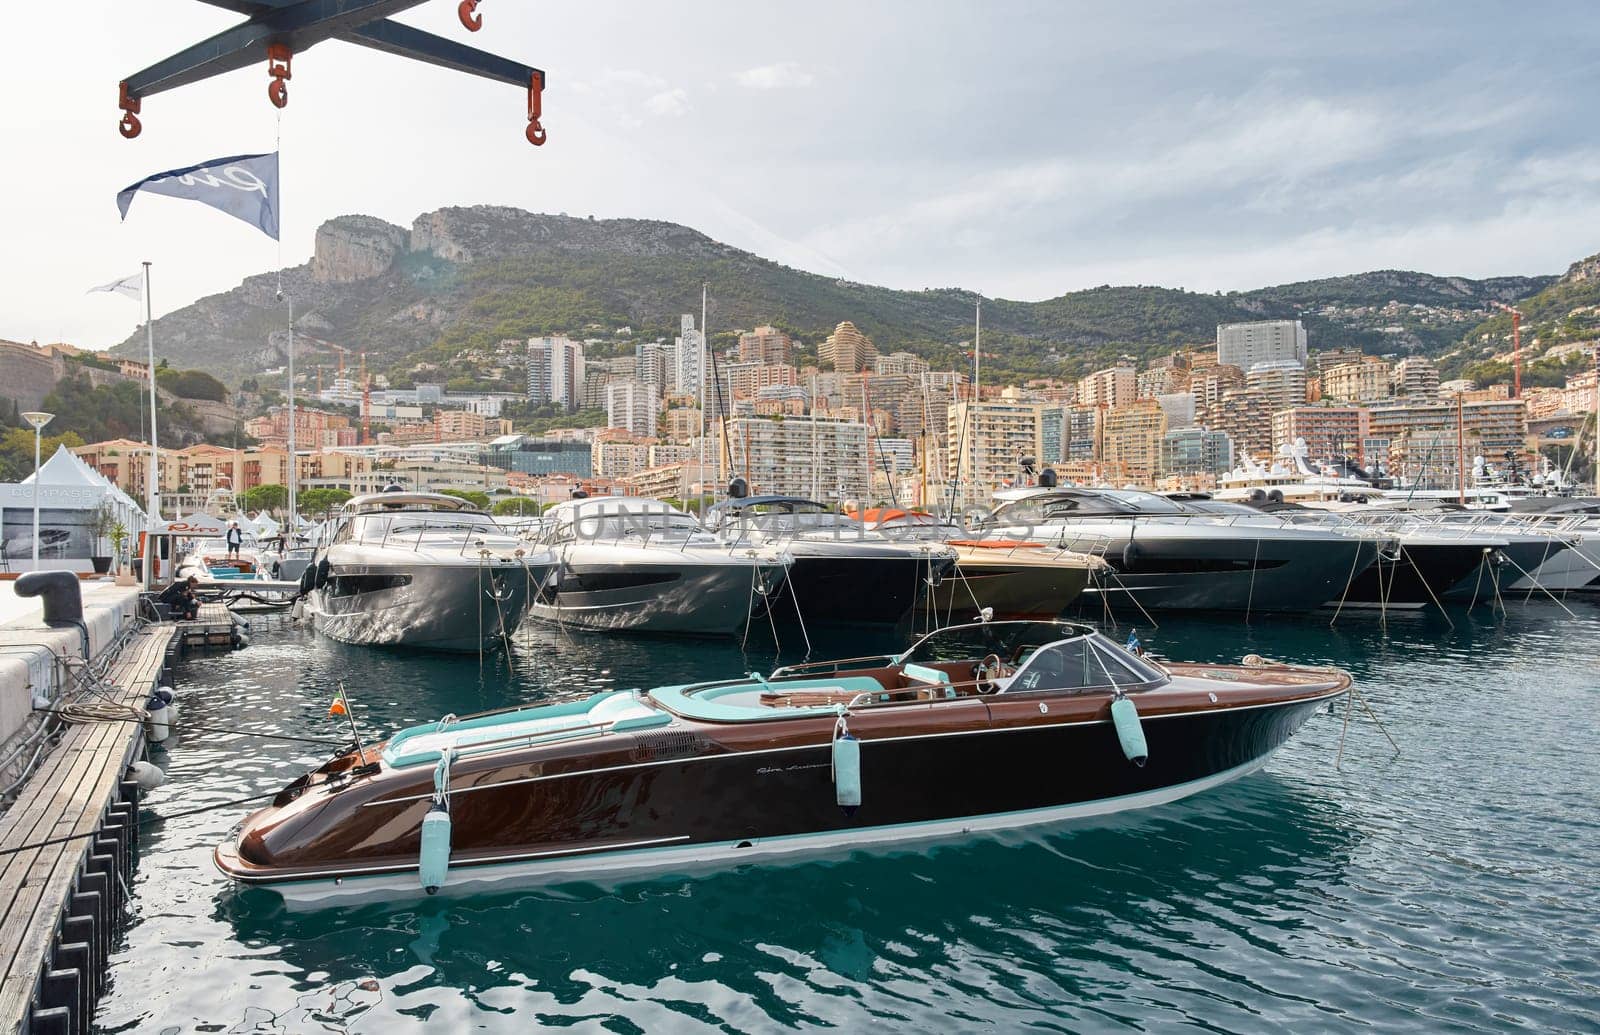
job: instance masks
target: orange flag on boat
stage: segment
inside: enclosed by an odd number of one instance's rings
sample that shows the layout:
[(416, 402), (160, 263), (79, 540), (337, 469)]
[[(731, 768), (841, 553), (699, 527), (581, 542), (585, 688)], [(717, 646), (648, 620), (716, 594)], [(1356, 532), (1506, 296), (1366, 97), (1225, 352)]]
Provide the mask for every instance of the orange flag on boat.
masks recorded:
[(329, 716), (341, 716), (349, 714), (345, 701), (343, 692), (341, 689), (336, 695), (332, 702), (328, 711)]

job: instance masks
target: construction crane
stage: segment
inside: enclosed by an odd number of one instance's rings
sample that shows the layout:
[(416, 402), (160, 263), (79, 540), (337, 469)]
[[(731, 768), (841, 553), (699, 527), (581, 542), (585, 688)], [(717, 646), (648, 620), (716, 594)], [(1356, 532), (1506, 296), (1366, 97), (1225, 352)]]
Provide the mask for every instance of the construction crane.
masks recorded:
[(1513, 338), (1514, 378), (1513, 398), (1520, 398), (1520, 391), (1522, 360), (1522, 353), (1520, 341), (1520, 324), (1524, 314), (1516, 307), (1497, 301), (1491, 301), (1490, 306), (1510, 314), (1512, 320)]
[[(292, 57), (328, 39), (335, 39), (527, 89), (527, 141), (537, 146), (547, 139), (541, 120), (544, 71), (458, 43), (391, 20), (390, 16), (418, 6), (425, 0), (201, 0), (207, 4), (246, 16), (247, 20), (125, 78), (119, 83), (120, 133), (129, 140), (140, 135), (142, 99), (266, 60), (269, 80), (266, 92), (272, 105), (282, 110), (287, 104)], [(464, 28), (475, 33), (482, 27), (483, 17), (476, 12), (481, 0), (459, 0), (458, 17)]]
[(296, 339), (336, 353), (338, 357), (337, 378), (343, 379), (345, 372), (345, 358), (352, 350), (348, 348), (307, 334), (295, 329), (294, 334)]

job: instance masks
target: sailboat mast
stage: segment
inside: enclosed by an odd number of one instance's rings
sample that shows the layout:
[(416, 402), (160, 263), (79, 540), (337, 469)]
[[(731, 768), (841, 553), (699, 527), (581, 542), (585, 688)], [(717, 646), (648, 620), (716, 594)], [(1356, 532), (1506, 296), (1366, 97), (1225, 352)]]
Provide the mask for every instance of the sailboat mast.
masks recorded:
[(147, 261), (143, 263), (145, 279), (144, 295), (147, 309), (146, 320), (150, 391), (150, 442), (151, 450), (147, 491), (148, 517), (152, 525), (159, 519), (158, 482), (159, 473), (156, 411), (157, 407), (156, 368), (153, 341), (153, 311), (150, 289), (151, 262)]

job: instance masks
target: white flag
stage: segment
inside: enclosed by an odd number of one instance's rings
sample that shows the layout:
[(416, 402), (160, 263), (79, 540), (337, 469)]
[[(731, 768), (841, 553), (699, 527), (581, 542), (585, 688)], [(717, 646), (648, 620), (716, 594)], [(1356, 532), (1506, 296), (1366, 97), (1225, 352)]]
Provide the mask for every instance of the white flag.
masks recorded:
[(136, 273), (127, 277), (102, 285), (91, 288), (87, 293), (102, 292), (113, 292), (137, 300), (142, 300), (142, 273)]

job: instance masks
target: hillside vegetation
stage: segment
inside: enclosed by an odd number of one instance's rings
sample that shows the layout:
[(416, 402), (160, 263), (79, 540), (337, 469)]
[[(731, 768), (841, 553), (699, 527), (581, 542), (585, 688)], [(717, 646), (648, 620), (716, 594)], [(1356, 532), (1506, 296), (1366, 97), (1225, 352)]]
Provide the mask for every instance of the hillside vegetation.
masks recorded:
[[(294, 301), (298, 329), (368, 356), (368, 363), (406, 383), (405, 371), (419, 362), (449, 365), (465, 352), (490, 349), (502, 340), (557, 333), (605, 339), (627, 326), (634, 340), (671, 339), (682, 312), (698, 313), (701, 283), (710, 284), (712, 336), (769, 322), (813, 345), (841, 320), (852, 320), (884, 350), (909, 349), (946, 368), (962, 364), (962, 344), (973, 337), (973, 294), (956, 289), (895, 290), (807, 273), (725, 245), (676, 224), (636, 220), (589, 220), (480, 207), (445, 209), (420, 216), (409, 230), (367, 217), (341, 217), (323, 225), (311, 263), (285, 272), (285, 289)], [(1439, 352), (1481, 321), (1489, 302), (1522, 300), (1550, 286), (1551, 277), (1507, 277), (1479, 280), (1387, 270), (1224, 294), (1203, 294), (1151, 286), (1104, 286), (1034, 302), (988, 299), (983, 311), (985, 364), (997, 376), (1076, 375), (1127, 353), (1143, 360), (1180, 346), (1213, 342), (1217, 323), (1266, 318), (1304, 318), (1315, 348), (1358, 347), (1371, 352)], [(157, 350), (175, 365), (205, 369), (231, 384), (283, 361), (287, 308), (276, 300), (269, 277), (253, 277), (232, 291), (200, 301), (156, 321)], [(301, 363), (331, 363), (335, 357), (302, 345)], [(143, 346), (130, 339), (117, 350), (131, 353)], [(461, 368), (446, 374), (471, 379)]]

